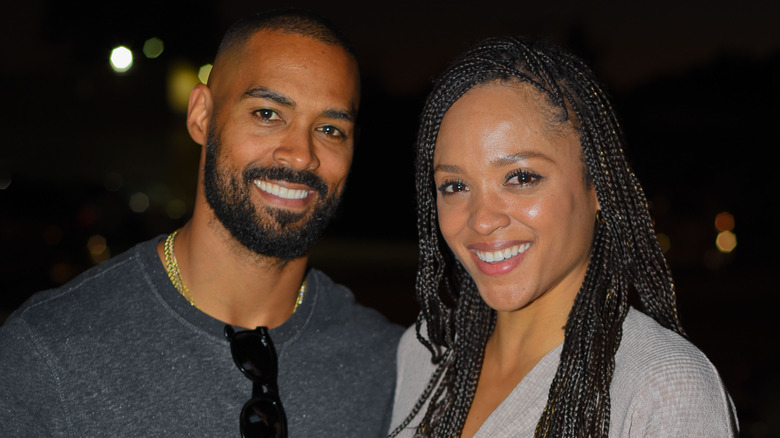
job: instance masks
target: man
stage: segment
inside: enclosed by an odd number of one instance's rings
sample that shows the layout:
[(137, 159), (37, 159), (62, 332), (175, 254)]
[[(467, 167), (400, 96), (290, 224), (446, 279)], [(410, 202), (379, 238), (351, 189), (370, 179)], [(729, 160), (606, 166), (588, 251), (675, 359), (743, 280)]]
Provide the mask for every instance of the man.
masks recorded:
[[(337, 31), (319, 17), (291, 11), (260, 15), (236, 23), (222, 40), (207, 87), (199, 84), (191, 93), (186, 125), (193, 139), (203, 147), (193, 218), (179, 231), (150, 240), (87, 272), (62, 287), (35, 295), (0, 327), (0, 428), (5, 436), (240, 436), (339, 436), (374, 437), (386, 432), (394, 382), (395, 346), (402, 330), (375, 312), (357, 305), (348, 289), (334, 284), (321, 272), (307, 269), (307, 252), (336, 209), (351, 163), (359, 98), (358, 68), (352, 52)], [(263, 331), (246, 332), (252, 327), (270, 327), (270, 344)]]

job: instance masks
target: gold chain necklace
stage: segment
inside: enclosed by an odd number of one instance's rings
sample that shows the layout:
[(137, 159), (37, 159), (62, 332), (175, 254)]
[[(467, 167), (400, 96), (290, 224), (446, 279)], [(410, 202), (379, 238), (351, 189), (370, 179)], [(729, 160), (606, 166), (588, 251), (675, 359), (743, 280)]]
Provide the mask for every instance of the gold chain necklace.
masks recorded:
[[(174, 240), (179, 230), (176, 230), (167, 237), (164, 246), (164, 250), (165, 268), (169, 278), (172, 283), (177, 290), (193, 307), (198, 308), (198, 307), (192, 298), (188, 288), (183, 281), (181, 275), (173, 248)], [(297, 297), (294, 305), (293, 314), (302, 302), (306, 291), (307, 282), (305, 277), (299, 289)]]
[(176, 257), (173, 248), (174, 240), (179, 230), (176, 230), (167, 237), (164, 246), (164, 250), (165, 268), (169, 278), (173, 285), (180, 293), (193, 307), (198, 308), (191, 296), (189, 290), (182, 280)]

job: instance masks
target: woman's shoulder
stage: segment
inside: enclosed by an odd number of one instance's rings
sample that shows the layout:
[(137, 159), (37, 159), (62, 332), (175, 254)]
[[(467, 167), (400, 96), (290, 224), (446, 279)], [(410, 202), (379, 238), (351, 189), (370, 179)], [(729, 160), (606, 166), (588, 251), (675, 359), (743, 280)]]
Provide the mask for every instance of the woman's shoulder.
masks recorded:
[(623, 325), (623, 336), (616, 357), (616, 375), (620, 372), (627, 373), (635, 378), (639, 375), (659, 376), (668, 373), (676, 374), (684, 371), (694, 374), (690, 377), (702, 376), (707, 378), (718, 373), (705, 354), (688, 340), (679, 334), (662, 326), (652, 318), (631, 307)]
[[(426, 348), (418, 338), (416, 326), (413, 324), (407, 328), (401, 337), (398, 345), (397, 358), (399, 370), (407, 367), (411, 368), (420, 367), (426, 368), (430, 367), (433, 368), (433, 364), (431, 363), (432, 355), (430, 351)], [(427, 339), (426, 334), (427, 333), (424, 321), (420, 328), (421, 335)]]
[[(391, 430), (395, 429), (410, 413), (428, 384), (436, 367), (432, 362), (432, 354), (418, 339), (416, 327), (413, 323), (402, 336), (398, 346), (397, 359), (397, 377), (391, 423)], [(420, 421), (415, 419), (410, 427), (404, 430), (399, 436), (412, 436), (413, 427)], [(424, 336), (427, 332), (424, 322), (419, 332)], [(426, 402), (420, 412), (425, 412), (428, 402)]]
[[(733, 436), (737, 427), (733, 404), (717, 370), (703, 352), (681, 335), (662, 326), (653, 319), (635, 309), (630, 309), (623, 326), (623, 336), (615, 360), (615, 370), (610, 390), (612, 402), (613, 428), (630, 427), (634, 432), (652, 427), (655, 432), (674, 436)], [(700, 429), (701, 434), (687, 435), (691, 430)]]

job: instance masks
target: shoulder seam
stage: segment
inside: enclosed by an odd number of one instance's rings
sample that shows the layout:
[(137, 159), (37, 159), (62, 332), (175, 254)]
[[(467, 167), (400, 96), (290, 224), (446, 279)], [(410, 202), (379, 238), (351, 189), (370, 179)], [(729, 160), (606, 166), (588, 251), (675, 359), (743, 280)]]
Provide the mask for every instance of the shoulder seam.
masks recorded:
[(66, 425), (67, 432), (69, 436), (75, 436), (68, 405), (65, 401), (65, 398), (61, 383), (61, 379), (58, 373), (55, 371), (50, 354), (46, 349), (42, 348), (36, 337), (34, 332), (30, 328), (27, 323), (23, 318), (20, 318), (19, 322), (27, 333), (30, 340), (34, 346), (35, 350), (42, 356), (51, 376), (54, 381), (55, 390), (60, 403), (64, 411), (64, 418)]
[(112, 266), (87, 277), (82, 279), (78, 283), (68, 286), (67, 289), (62, 289), (53, 295), (31, 305), (23, 310), (20, 315), (21, 319), (23, 319), (24, 314), (33, 309), (51, 301), (58, 299), (64, 295), (68, 294), (82, 286), (83, 284), (101, 277), (107, 273), (112, 271), (125, 264), (135, 261), (137, 258), (137, 254), (135, 254), (122, 261), (117, 263)]

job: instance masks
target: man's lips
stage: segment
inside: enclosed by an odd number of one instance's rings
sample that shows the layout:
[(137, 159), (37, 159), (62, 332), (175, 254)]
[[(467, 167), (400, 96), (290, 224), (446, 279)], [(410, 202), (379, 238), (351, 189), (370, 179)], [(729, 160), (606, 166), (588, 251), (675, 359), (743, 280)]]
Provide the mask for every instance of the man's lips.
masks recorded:
[(294, 200), (299, 200), (307, 198), (313, 191), (308, 189), (298, 189), (285, 187), (272, 182), (259, 179), (256, 179), (252, 182), (262, 191), (283, 199)]

